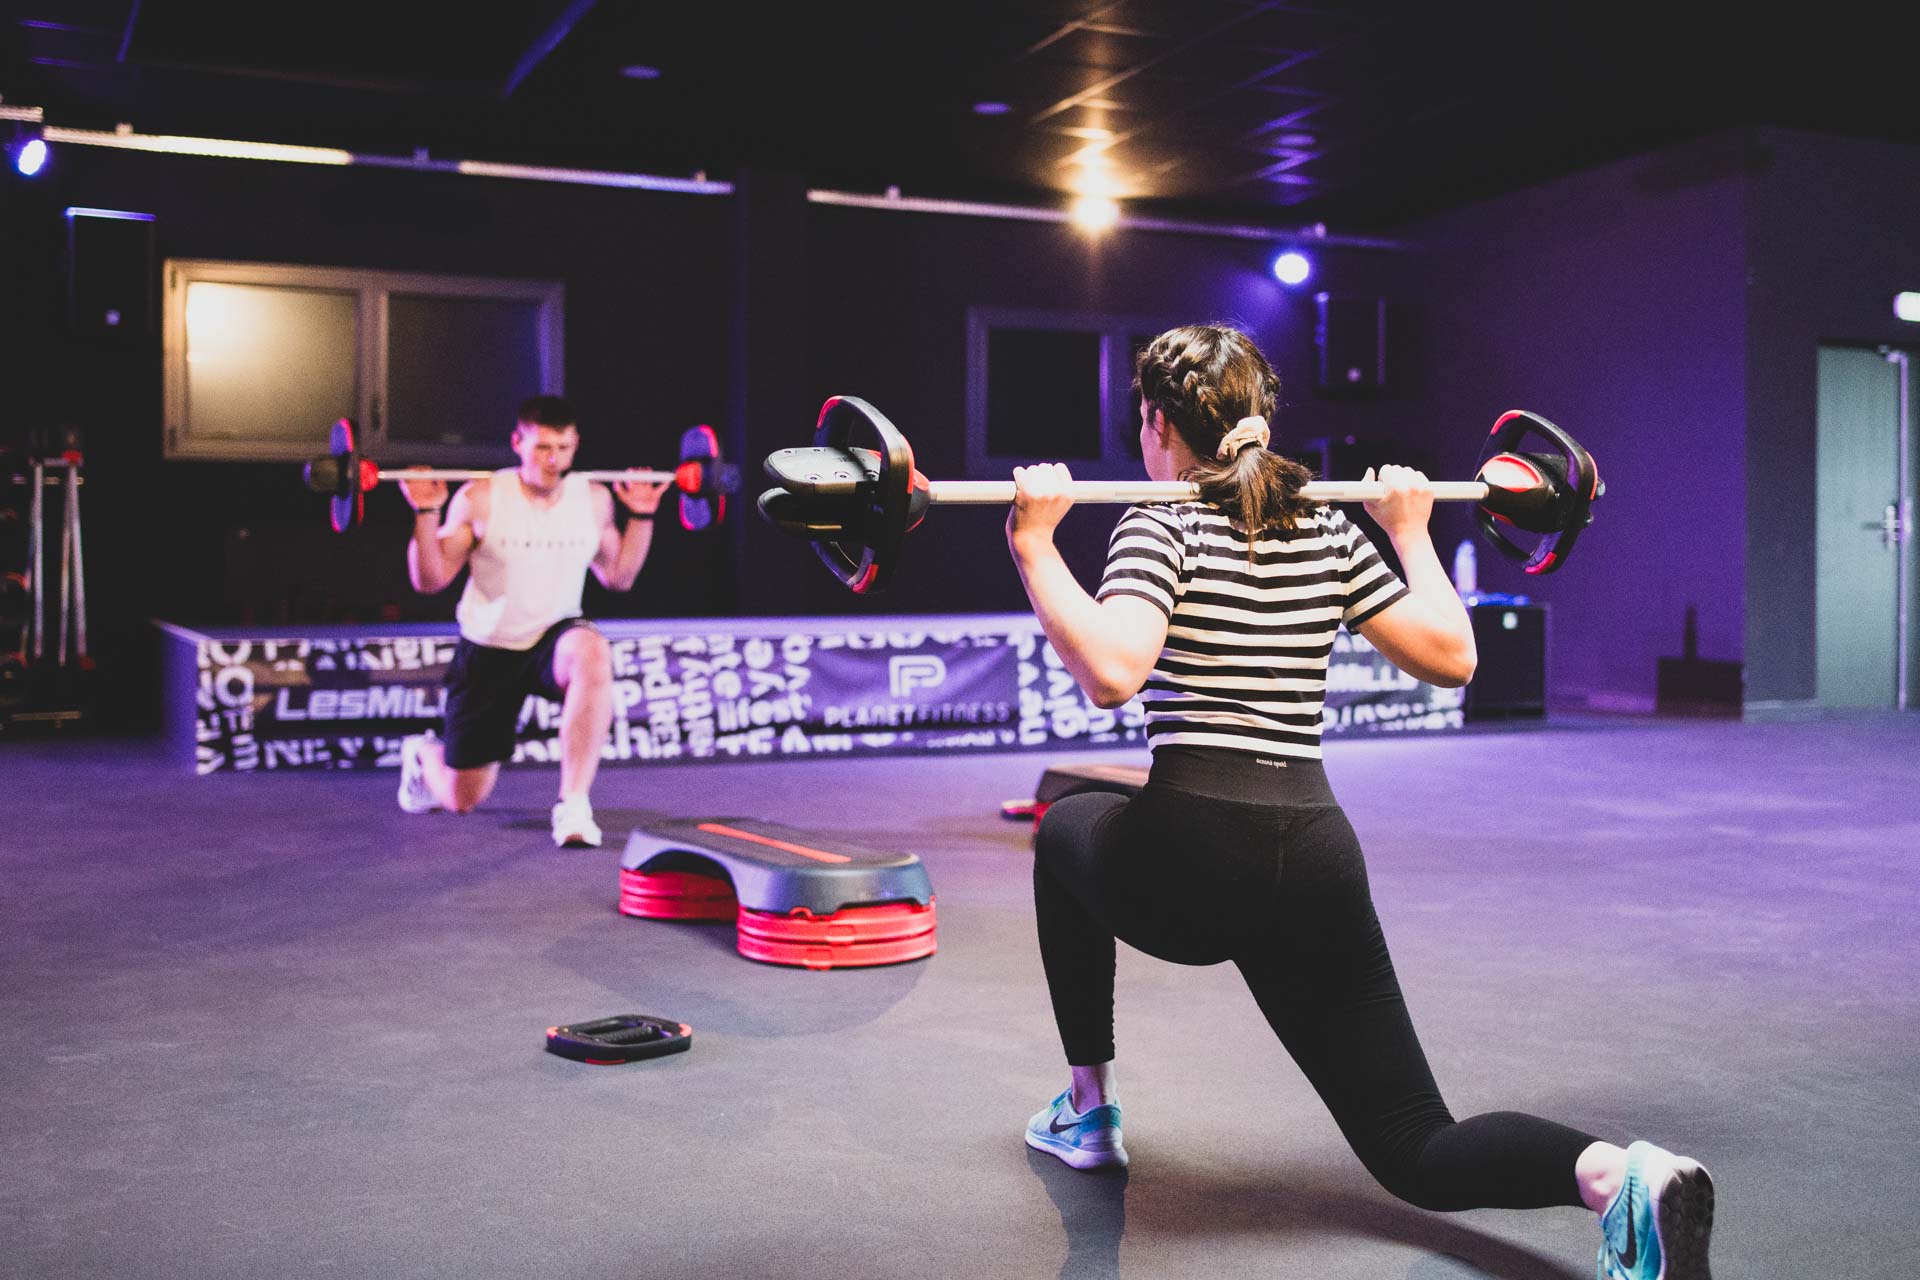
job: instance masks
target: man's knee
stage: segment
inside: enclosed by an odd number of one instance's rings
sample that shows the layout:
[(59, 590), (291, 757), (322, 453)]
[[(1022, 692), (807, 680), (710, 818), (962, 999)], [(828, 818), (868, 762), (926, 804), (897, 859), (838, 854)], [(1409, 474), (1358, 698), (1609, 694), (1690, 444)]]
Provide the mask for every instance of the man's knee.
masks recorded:
[(497, 766), (489, 765), (474, 769), (452, 771), (449, 786), (448, 807), (453, 812), (463, 814), (470, 813), (489, 796), (497, 778)]
[(564, 664), (563, 681), (569, 688), (576, 683), (598, 686), (610, 685), (612, 677), (611, 647), (606, 637), (591, 628), (578, 627), (567, 636), (569, 654)]

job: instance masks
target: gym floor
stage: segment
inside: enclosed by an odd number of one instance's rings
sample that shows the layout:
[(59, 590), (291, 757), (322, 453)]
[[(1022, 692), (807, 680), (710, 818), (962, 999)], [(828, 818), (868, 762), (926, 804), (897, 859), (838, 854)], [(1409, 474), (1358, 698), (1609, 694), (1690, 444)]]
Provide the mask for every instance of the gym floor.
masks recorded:
[[(1089, 753), (608, 768), (595, 791), (607, 848), (556, 852), (546, 839), (549, 769), (510, 770), (489, 806), (469, 818), (401, 815), (391, 773), (188, 776), (149, 741), (72, 740), (0, 744), (9, 813), (0, 861), (0, 1276), (17, 1277), (593, 1276), (1571, 1278), (1593, 1275), (1594, 1219), (1573, 1209), (1432, 1214), (1398, 1204), (1368, 1180), (1228, 968), (1188, 970), (1122, 950), (1119, 1075), (1131, 1169), (1079, 1174), (1021, 1144), (1024, 1120), (1065, 1083), (1032, 931), (1028, 826), (998, 816), (1000, 801), (1031, 794), (1043, 768)], [(1909, 1278), (1919, 1266), (1920, 1138), (1920, 876), (1920, 717), (1874, 714), (1743, 721), (1566, 718), (1492, 732), (1329, 743), (1329, 771), (1369, 854), (1375, 894), (1427, 1053), (1456, 1114), (1515, 1107), (1621, 1139), (1648, 1137), (1707, 1162), (1721, 1191), (1714, 1259), (1721, 1277)], [(649, 814), (762, 817), (922, 856), (938, 896), (939, 954), (915, 964), (820, 973), (753, 963), (734, 954), (732, 926), (638, 921), (615, 912), (622, 838)], [(691, 1052), (626, 1066), (585, 1066), (542, 1051), (546, 1026), (625, 1012), (669, 1015), (694, 1026)]]

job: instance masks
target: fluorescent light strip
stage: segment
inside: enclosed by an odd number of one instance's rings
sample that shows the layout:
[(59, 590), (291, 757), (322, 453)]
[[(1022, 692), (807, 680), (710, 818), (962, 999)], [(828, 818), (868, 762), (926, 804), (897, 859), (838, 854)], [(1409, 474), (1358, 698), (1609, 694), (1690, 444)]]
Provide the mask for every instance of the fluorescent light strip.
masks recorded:
[(150, 213), (83, 207), (68, 207), (64, 212), (68, 219), (83, 217), (117, 220), (156, 221), (156, 215)]
[(353, 153), (336, 149), (181, 136), (94, 131), (47, 126), (42, 134), (49, 143), (97, 146), (146, 152), (326, 165), (347, 165), (353, 162)]
[(849, 207), (883, 209), (894, 211), (945, 214), (1055, 223), (1071, 222), (1071, 214), (1063, 209), (992, 204), (889, 195), (877, 196), (814, 189), (807, 192), (808, 202)]
[(43, 119), (43, 109), (39, 107), (30, 107), (10, 106), (0, 102), (0, 120), (5, 120), (29, 123), (41, 123)]
[(157, 153), (342, 166), (351, 165), (559, 183), (708, 195), (729, 195), (735, 190), (731, 183), (700, 178), (678, 178), (644, 174), (471, 161), (431, 159), (423, 154), (409, 157), (357, 153), (338, 149), (170, 135), (147, 135), (130, 132), (108, 132), (49, 126), (42, 133), (48, 143), (96, 146)]
[(458, 172), (475, 176), (486, 176), (711, 195), (724, 195), (733, 193), (732, 183), (699, 179), (683, 179), (641, 174), (517, 165), (475, 161), (454, 162)]
[[(834, 206), (992, 218), (1049, 223), (1071, 223), (1072, 215), (1065, 209), (885, 195), (873, 195), (817, 189), (807, 191), (809, 202)], [(1170, 219), (1124, 213), (1111, 230), (1153, 231), (1255, 240), (1264, 242), (1293, 241), (1304, 244), (1405, 251), (1413, 246), (1394, 240), (1242, 225)]]

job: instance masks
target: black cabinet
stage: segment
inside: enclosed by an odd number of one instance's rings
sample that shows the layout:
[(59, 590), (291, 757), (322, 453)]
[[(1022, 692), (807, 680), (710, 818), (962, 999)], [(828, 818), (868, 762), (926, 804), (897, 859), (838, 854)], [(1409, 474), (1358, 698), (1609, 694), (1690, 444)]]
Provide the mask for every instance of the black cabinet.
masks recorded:
[(1467, 721), (1543, 717), (1546, 713), (1548, 606), (1543, 603), (1506, 601), (1482, 596), (1468, 606), (1478, 657), (1477, 673), (1466, 688), (1464, 711)]

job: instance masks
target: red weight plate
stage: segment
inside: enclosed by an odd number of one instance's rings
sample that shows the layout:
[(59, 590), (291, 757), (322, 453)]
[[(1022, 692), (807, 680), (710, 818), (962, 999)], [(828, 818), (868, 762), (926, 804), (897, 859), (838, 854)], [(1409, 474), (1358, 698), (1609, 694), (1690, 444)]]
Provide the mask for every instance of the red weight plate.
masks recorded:
[(744, 932), (739, 935), (737, 946), (739, 953), (749, 959), (822, 971), (830, 969), (891, 964), (921, 959), (936, 952), (935, 931), (929, 930), (915, 936), (893, 941), (838, 946), (789, 943), (763, 939)]
[(912, 903), (846, 908), (826, 916), (815, 916), (803, 909), (785, 915), (741, 909), (738, 919), (740, 932), (768, 942), (843, 947), (895, 942), (931, 933), (936, 927), (935, 907), (931, 900), (925, 907)]
[(624, 914), (646, 918), (692, 920), (728, 920), (734, 918), (739, 907), (731, 883), (728, 879), (683, 871), (647, 872), (622, 869), (619, 911)]

